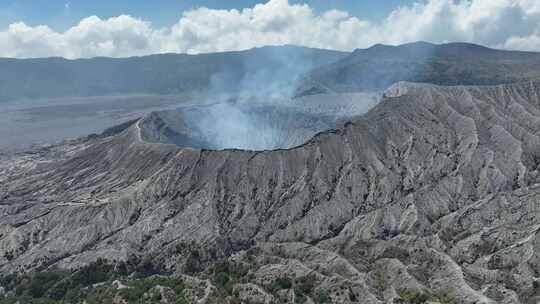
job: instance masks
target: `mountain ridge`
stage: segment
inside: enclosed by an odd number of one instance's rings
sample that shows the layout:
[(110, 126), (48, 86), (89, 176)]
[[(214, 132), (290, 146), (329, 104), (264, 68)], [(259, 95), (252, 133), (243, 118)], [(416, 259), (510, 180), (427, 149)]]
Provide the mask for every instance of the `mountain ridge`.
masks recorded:
[(538, 78), (537, 68), (540, 64), (540, 53), (491, 49), (480, 45), (464, 43), (432, 44), (423, 42), (394, 46), (377, 45), (366, 49), (357, 49), (350, 55), (333, 63), (313, 69), (299, 86), (297, 90), (297, 95), (301, 96), (310, 91), (321, 92), (349, 92), (371, 90), (380, 90), (400, 81), (422, 82), (443, 85), (493, 85), (517, 82), (523, 80)]
[[(213, 78), (221, 75), (233, 82), (240, 82), (253, 75), (266, 73), (270, 78), (273, 72), (286, 71), (274, 77), (290, 81), (300, 73), (305, 72), (312, 67), (331, 62), (346, 55), (345, 52), (290, 46), (258, 48), (242, 51), (200, 54), (196, 55), (182, 54), (158, 54), (138, 57), (120, 58), (99, 57), (88, 59), (41, 58), (25, 59), (0, 58), (0, 101), (13, 100), (29, 98), (91, 96), (118, 94), (147, 93), (164, 94), (204, 91), (210, 90), (216, 85)], [(286, 64), (288, 59), (294, 59), (297, 63), (292, 67)]]
[(417, 42), (395, 46), (377, 45), (364, 49), (356, 49), (352, 53), (330, 50), (287, 45), (283, 46), (269, 46), (240, 51), (198, 54), (160, 54), (123, 58), (99, 57), (73, 60), (56, 57), (23, 59), (0, 58), (0, 100), (14, 100), (41, 97), (65, 97), (144, 93), (149, 94), (172, 94), (213, 90), (215, 95), (225, 91), (221, 86), (229, 87), (250, 78), (254, 75), (268, 77), (259, 80), (267, 83), (278, 80), (284, 85), (296, 86), (296, 78), (309, 75), (293, 89), (296, 96), (333, 92), (355, 92), (369, 90), (381, 90), (398, 81), (428, 82), (442, 85), (479, 84), (491, 85), (509, 83), (540, 76), (537, 72), (540, 59), (540, 53), (492, 49), (469, 43), (434, 44), (425, 42)]

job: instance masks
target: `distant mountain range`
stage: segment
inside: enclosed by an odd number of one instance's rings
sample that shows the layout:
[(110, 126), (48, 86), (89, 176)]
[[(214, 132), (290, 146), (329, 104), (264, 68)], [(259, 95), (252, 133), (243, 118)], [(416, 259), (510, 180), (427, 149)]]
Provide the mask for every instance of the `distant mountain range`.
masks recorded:
[(325, 92), (350, 92), (366, 90), (378, 90), (383, 89), (396, 82), (401, 81), (423, 82), (444, 85), (492, 85), (510, 83), (521, 80), (540, 76), (540, 53), (496, 50), (477, 45), (465, 43), (453, 43), (437, 45), (423, 42), (417, 42), (398, 46), (376, 45), (366, 49), (358, 49), (348, 56), (331, 64), (323, 66), (312, 71), (298, 90), (298, 94), (305, 94)]
[(118, 59), (114, 58), (100, 58), (69, 60), (61, 58), (21, 59), (0, 59), (0, 101), (16, 99), (107, 95), (126, 94), (169, 94), (225, 88), (231, 90), (239, 89), (239, 84), (252, 78), (267, 82), (271, 79), (280, 79), (280, 81), (291, 81), (300, 74), (320, 66), (334, 62), (345, 57), (349, 53), (292, 46), (265, 47), (242, 51), (195, 55), (179, 54), (165, 54)]
[(381, 90), (398, 81), (426, 82), (442, 85), (489, 85), (509, 83), (540, 76), (540, 53), (495, 50), (473, 44), (455, 43), (438, 45), (422, 42), (396, 46), (378, 45), (365, 49), (358, 49), (351, 53), (291, 46), (257, 48), (245, 51), (194, 55), (178, 54), (166, 54), (118, 59), (112, 58), (101, 58), (70, 60), (59, 58), (29, 59), (0, 59), (0, 101), (16, 99), (131, 94), (172, 94), (190, 92), (257, 90), (262, 87), (279, 81), (279, 86), (294, 85), (295, 96), (329, 92), (352, 92), (370, 90)]

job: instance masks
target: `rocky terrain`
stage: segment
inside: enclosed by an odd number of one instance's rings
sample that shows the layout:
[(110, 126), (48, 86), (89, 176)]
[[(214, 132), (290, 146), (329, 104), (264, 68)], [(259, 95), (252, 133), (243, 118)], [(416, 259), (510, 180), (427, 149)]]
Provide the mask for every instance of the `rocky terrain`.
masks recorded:
[[(247, 269), (229, 295), (245, 302), (269, 303), (273, 302), (400, 303), (535, 303), (540, 296), (538, 243), (540, 188), (539, 164), (540, 160), (540, 80), (530, 80), (509, 84), (489, 86), (445, 86), (400, 82), (385, 91), (383, 99), (375, 108), (335, 130), (323, 132), (295, 148), (269, 151), (212, 150), (178, 146), (169, 142), (149, 142), (145, 137), (150, 116), (101, 135), (21, 155), (3, 157), (0, 164), (0, 273), (50, 269), (77, 269), (103, 258), (116, 263), (150, 259), (164, 274), (203, 273), (218, 260), (244, 265)], [(202, 303), (211, 302), (213, 283), (197, 298)]]

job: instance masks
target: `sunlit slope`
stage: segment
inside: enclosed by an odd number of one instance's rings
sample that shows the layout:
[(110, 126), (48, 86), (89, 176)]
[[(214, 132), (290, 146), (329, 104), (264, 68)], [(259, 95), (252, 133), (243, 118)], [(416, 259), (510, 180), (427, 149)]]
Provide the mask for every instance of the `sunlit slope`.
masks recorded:
[(534, 277), (540, 264), (537, 232), (540, 222), (538, 159), (540, 155), (540, 81), (528, 81), (517, 84), (481, 87), (445, 87), (423, 84), (400, 83), (387, 91), (382, 102), (366, 114), (337, 130), (322, 133), (301, 146), (287, 150), (258, 152), (235, 150), (217, 151), (178, 147), (172, 144), (150, 143), (141, 138), (141, 120), (117, 134), (42, 154), (42, 158), (63, 156), (63, 160), (42, 163), (33, 169), (29, 162), (2, 161), (0, 220), (0, 266), (3, 272), (51, 266), (77, 267), (101, 257), (117, 260), (128, 260), (135, 257), (150, 257), (171, 270), (181, 271), (185, 257), (175, 249), (178, 244), (195, 242), (202, 264), (247, 248), (259, 248), (261, 268), (254, 275), (273, 280), (268, 267), (293, 275), (306, 269), (317, 275), (318, 286), (343, 286), (368, 303), (383, 303), (404, 286), (462, 303), (524, 303), (535, 294)]

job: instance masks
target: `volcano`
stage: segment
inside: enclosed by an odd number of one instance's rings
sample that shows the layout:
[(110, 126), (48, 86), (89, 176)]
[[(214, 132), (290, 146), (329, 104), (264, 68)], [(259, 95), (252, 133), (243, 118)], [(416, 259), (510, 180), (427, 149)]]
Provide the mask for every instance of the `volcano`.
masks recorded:
[[(114, 264), (145, 260), (159, 266), (160, 273), (185, 278), (187, 283), (197, 279), (206, 288), (196, 300), (226, 297), (210, 279), (217, 272), (214, 263), (226, 261), (247, 268), (234, 287), (239, 297), (272, 301), (301, 295), (310, 298), (323, 297), (315, 290), (327, 290), (327, 297), (338, 303), (387, 303), (420, 299), (441, 303), (529, 303), (540, 296), (536, 281), (540, 267), (538, 230), (540, 226), (540, 80), (522, 65), (510, 63), (503, 68), (522, 71), (526, 77), (480, 74), (464, 80), (466, 84), (456, 84), (463, 70), (481, 66), (444, 68), (435, 75), (452, 75), (450, 85), (398, 81), (374, 95), (369, 107), (356, 107), (365, 103), (366, 91), (307, 94), (288, 100), (282, 105), (227, 103), (194, 106), (153, 113), (100, 134), (29, 152), (1, 158), (0, 165), (0, 272), (4, 273), (29, 272), (55, 268), (75, 270), (104, 258)], [(419, 44), (413, 47), (448, 48), (448, 52), (437, 51), (438, 60), (445, 58), (452, 65), (488, 51), (482, 71), (491, 71), (500, 61), (516, 57), (519, 62), (536, 62), (538, 54), (504, 52), (464, 45), (435, 46)], [(231, 129), (215, 118), (229, 113), (231, 117), (249, 117), (247, 128)], [(371, 56), (387, 56), (384, 45)], [(332, 70), (335, 64), (313, 73)], [(387, 52), (402, 54), (400, 47)]]

